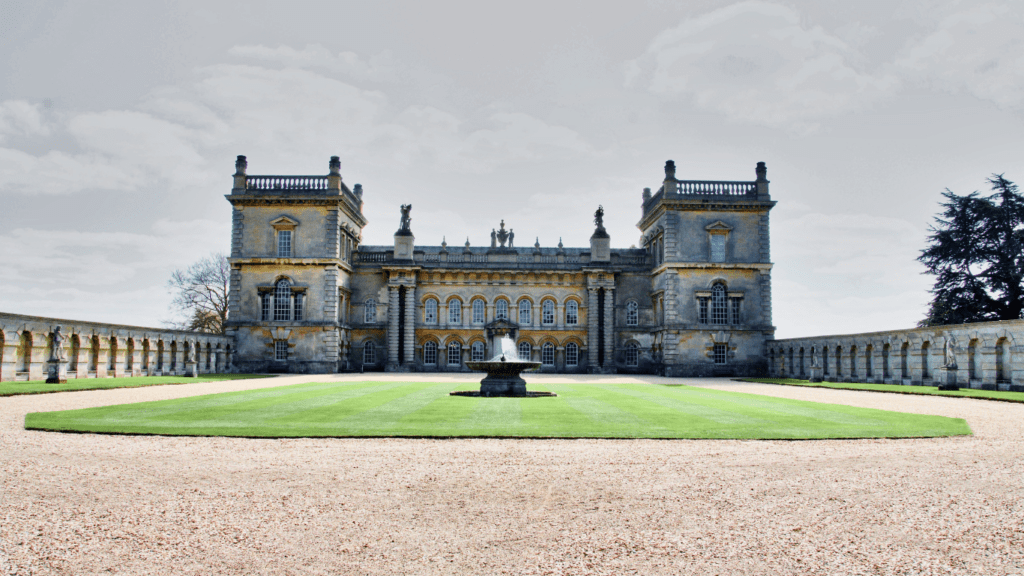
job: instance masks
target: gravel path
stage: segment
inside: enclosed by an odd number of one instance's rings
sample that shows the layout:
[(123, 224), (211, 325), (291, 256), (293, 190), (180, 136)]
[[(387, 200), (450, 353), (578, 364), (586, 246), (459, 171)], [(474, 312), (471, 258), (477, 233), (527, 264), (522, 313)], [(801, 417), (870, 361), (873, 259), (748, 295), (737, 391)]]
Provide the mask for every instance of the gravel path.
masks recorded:
[[(1024, 574), (1024, 404), (750, 384), (718, 380), (659, 380), (783, 397), (966, 418), (976, 435), (944, 439), (834, 441), (483, 440), (315, 439), (273, 440), (137, 437), (31, 432), (22, 429), (25, 413), (180, 397), (337, 377), (294, 377), (0, 398), (0, 574), (727, 574)], [(575, 378), (527, 376), (531, 383), (574, 380)]]

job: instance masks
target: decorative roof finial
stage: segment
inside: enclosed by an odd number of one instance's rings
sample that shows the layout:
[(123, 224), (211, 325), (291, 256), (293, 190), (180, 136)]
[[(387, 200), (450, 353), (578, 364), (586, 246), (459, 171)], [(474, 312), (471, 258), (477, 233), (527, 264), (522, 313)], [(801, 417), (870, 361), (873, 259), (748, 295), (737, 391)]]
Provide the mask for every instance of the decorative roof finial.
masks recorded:
[(665, 181), (675, 181), (675, 176), (676, 168), (675, 164), (673, 160), (667, 160), (665, 166)]
[(757, 176), (757, 181), (762, 182), (767, 181), (766, 175), (767, 171), (765, 162), (762, 161), (757, 163), (755, 172)]
[(246, 156), (242, 155), (238, 155), (236, 159), (236, 175), (245, 175), (247, 168), (247, 161)]
[(330, 175), (340, 175), (340, 158), (337, 156), (332, 156), (329, 163)]
[(464, 252), (465, 254), (469, 254), (471, 253), (470, 242), (468, 236), (467, 237), (465, 244)]
[(359, 198), (361, 198), (362, 197), (363, 189), (361, 184), (357, 183), (356, 183), (353, 190), (354, 194)]

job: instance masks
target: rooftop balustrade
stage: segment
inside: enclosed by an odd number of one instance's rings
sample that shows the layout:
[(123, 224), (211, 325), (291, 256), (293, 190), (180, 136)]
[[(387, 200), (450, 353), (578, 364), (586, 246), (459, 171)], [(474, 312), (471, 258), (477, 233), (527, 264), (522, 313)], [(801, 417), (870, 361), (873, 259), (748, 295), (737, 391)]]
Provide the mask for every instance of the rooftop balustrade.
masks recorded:
[(267, 191), (294, 190), (298, 191), (311, 190), (328, 190), (328, 176), (289, 176), (267, 175), (246, 175), (246, 190)]

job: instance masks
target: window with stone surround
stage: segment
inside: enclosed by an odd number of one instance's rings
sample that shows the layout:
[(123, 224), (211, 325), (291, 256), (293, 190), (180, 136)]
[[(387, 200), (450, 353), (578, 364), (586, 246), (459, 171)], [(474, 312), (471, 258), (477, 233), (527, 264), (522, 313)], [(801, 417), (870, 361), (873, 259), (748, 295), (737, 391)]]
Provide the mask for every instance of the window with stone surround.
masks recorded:
[(726, 262), (727, 256), (727, 248), (728, 238), (731, 231), (732, 227), (722, 221), (717, 221), (705, 227), (705, 229), (708, 233), (709, 247), (709, 261), (713, 263), (722, 263)]
[(376, 363), (375, 346), (372, 341), (368, 341), (364, 343), (363, 350), (363, 364), (371, 364), (371, 365)]
[(742, 298), (734, 297), (729, 298), (730, 304), (730, 324), (741, 324), (741, 306)]
[(277, 233), (277, 250), (279, 258), (290, 258), (292, 255), (292, 230), (278, 230)]
[(376, 301), (372, 298), (366, 300), (364, 304), (364, 323), (376, 323), (377, 319), (377, 308)]
[(438, 318), (438, 300), (429, 297), (424, 304), (424, 324), (437, 324)]
[(293, 296), (294, 300), (293, 319), (295, 321), (301, 321), (303, 318), (303, 293), (299, 292), (295, 292)]
[(484, 324), (486, 320), (485, 315), (485, 304), (483, 300), (479, 298), (472, 301), (472, 320), (474, 324)]
[(288, 357), (288, 342), (285, 340), (274, 340), (275, 356), (275, 360), (279, 362), (287, 361)]
[(552, 343), (548, 342), (543, 345), (542, 348), (541, 360), (543, 365), (548, 366), (554, 366), (555, 362), (555, 351), (554, 347)]
[(532, 345), (528, 342), (519, 342), (518, 351), (519, 359), (528, 361), (531, 360), (532, 352)]
[(639, 360), (639, 346), (637, 342), (631, 342), (626, 345), (625, 356), (626, 366), (631, 367), (637, 367)]
[(460, 325), (462, 322), (461, 305), (461, 301), (453, 299), (448, 302), (448, 323), (454, 325)]
[(727, 358), (727, 344), (723, 343), (715, 343), (713, 347), (713, 359), (715, 364), (720, 365), (726, 364)]
[(509, 319), (508, 312), (508, 301), (502, 299), (496, 301), (495, 314), (495, 318), (496, 320), (500, 319), (507, 320)]
[(565, 323), (570, 326), (574, 326), (578, 324), (579, 317), (578, 314), (578, 303), (574, 300), (570, 300), (566, 302), (566, 312), (565, 310), (566, 318)]
[(471, 345), (471, 357), (472, 361), (485, 361), (485, 348), (483, 342), (477, 341)]
[(427, 341), (423, 347), (423, 363), (429, 365), (436, 365), (437, 361), (437, 343), (433, 341)]
[(626, 326), (638, 326), (638, 302), (630, 300), (626, 305)]
[(457, 341), (453, 341), (448, 344), (447, 351), (448, 349), (447, 364), (450, 366), (457, 366), (461, 364), (461, 344)]
[(555, 322), (555, 303), (551, 300), (544, 300), (542, 303), (542, 323), (545, 325), (553, 325)]
[(531, 302), (528, 300), (520, 300), (518, 307), (518, 323), (521, 325), (527, 325), (531, 324)]
[(574, 367), (578, 366), (579, 358), (579, 348), (577, 344), (573, 342), (566, 344), (565, 359), (566, 366)]
[(700, 296), (698, 299), (698, 324), (708, 324), (708, 307), (709, 297)]
[(291, 289), (290, 284), (287, 280), (281, 279), (276, 285), (274, 296), (274, 321), (285, 321), (290, 320), (291, 296)]
[(728, 323), (727, 310), (727, 298), (725, 285), (721, 283), (715, 283), (712, 287), (712, 292), (710, 302), (710, 323), (719, 325)]
[(272, 318), (272, 306), (273, 298), (271, 292), (260, 292), (261, 306), (261, 321), (270, 321)]

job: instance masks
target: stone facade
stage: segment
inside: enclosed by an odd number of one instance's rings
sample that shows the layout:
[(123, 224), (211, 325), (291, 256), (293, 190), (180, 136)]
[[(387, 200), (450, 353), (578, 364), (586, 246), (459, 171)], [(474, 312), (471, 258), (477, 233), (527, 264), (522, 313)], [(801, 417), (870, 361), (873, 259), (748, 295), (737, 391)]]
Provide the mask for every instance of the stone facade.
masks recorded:
[(776, 377), (809, 378), (815, 371), (824, 381), (925, 385), (936, 385), (955, 382), (959, 387), (1024, 391), (1024, 349), (1018, 341), (1024, 342), (1024, 319), (846, 335), (838, 335), (768, 341), (767, 348), (771, 374)]
[(186, 375), (188, 345), (195, 346), (196, 373), (227, 372), (231, 366), (232, 344), (229, 338), (219, 335), (191, 332), (0, 313), (0, 381), (47, 379), (46, 365), (49, 358), (54, 357), (54, 329), (60, 325), (68, 379), (166, 375)]
[(653, 194), (646, 188), (641, 196), (641, 248), (614, 249), (598, 213), (589, 248), (518, 247), (502, 221), (486, 246), (417, 246), (407, 205), (391, 246), (361, 245), (363, 191), (358, 183), (350, 189), (341, 179), (339, 158), (332, 157), (328, 176), (249, 176), (245, 157), (238, 157), (230, 200), (233, 210), (231, 273), (228, 331), (236, 345), (235, 367), (244, 372), (274, 371), (320, 373), (353, 370), (426, 371), (467, 371), (465, 361), (493, 356), (483, 326), (502, 317), (517, 325), (517, 343), (525, 356), (542, 363), (542, 372), (642, 372), (674, 376), (766, 374), (765, 342), (773, 337), (768, 216), (772, 206), (763, 162), (758, 164), (754, 182), (677, 181), (673, 162), (667, 162), (662, 187)]

